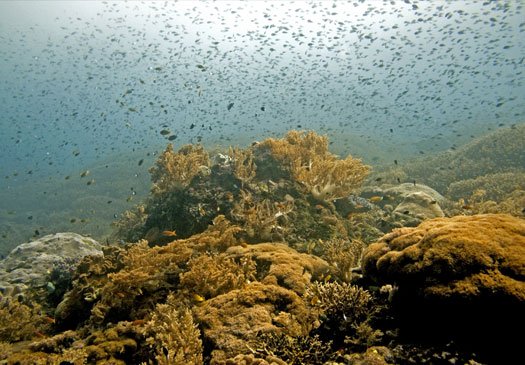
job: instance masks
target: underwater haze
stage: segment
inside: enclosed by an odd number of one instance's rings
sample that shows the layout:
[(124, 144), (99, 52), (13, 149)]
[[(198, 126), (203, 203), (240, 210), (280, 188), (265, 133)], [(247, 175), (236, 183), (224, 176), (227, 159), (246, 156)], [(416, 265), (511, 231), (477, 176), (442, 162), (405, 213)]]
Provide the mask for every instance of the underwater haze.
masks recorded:
[(454, 148), (496, 129), (522, 123), (525, 119), (525, 13), (523, 1), (243, 1), (115, 1), (0, 1), (0, 145), (2, 160), (0, 167), (0, 253), (35, 236), (66, 230), (101, 237), (108, 233), (111, 221), (149, 192), (149, 168), (169, 141), (177, 148), (188, 143), (201, 143), (210, 148), (246, 144), (269, 137), (281, 137), (290, 129), (312, 130), (329, 136), (334, 153), (356, 155), (368, 164), (387, 164)]

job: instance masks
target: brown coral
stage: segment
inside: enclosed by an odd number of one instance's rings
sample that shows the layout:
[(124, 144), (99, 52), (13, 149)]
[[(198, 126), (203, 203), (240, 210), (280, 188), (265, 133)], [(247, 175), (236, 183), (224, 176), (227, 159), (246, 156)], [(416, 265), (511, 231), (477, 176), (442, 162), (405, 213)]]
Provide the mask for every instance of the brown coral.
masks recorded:
[(470, 297), (499, 295), (525, 302), (525, 221), (503, 214), (489, 214), (472, 216), (458, 216), (451, 218), (440, 218), (427, 221), (415, 228), (400, 228), (385, 236), (377, 243), (370, 245), (365, 252), (363, 260), (363, 268), (366, 276), (375, 278), (382, 282), (395, 282), (401, 285), (407, 281), (420, 284), (425, 295), (438, 296), (461, 296)]

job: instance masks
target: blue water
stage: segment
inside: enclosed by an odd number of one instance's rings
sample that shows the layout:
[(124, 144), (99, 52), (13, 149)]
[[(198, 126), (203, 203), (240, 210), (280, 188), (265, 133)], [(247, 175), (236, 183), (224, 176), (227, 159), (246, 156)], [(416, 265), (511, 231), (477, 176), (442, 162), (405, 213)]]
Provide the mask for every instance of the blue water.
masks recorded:
[[(104, 220), (119, 211), (106, 201), (119, 198), (121, 209), (135, 202), (124, 201), (132, 188), (147, 193), (147, 169), (170, 138), (175, 145), (199, 141), (207, 146), (245, 144), (271, 136), (280, 136), (290, 129), (313, 129), (330, 137), (336, 153), (357, 155), (369, 163), (446, 150), (497, 128), (523, 122), (525, 114), (525, 36), (525, 13), (523, 1), (353, 1), (294, 2), (290, 1), (210, 2), (0, 1), (0, 120), (1, 182), (0, 231), (17, 219), (21, 229), (17, 237), (28, 237), (23, 223), (31, 215), (31, 232), (42, 226), (34, 223), (68, 188), (72, 193), (53, 209), (66, 211), (74, 196), (85, 199), (104, 184), (103, 207)], [(92, 168), (96, 187), (86, 185), (80, 173)], [(51, 199), (47, 187), (38, 184), (50, 184), (55, 190)], [(115, 198), (106, 197), (113, 183)], [(46, 221), (48, 231), (59, 230)]]

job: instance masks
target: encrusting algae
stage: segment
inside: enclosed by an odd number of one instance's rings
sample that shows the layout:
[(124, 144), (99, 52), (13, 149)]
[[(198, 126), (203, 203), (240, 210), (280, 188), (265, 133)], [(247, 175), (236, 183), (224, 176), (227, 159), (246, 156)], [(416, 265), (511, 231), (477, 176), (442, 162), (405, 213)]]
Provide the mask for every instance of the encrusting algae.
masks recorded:
[[(23, 303), (4, 295), (0, 302), (2, 316), (0, 363), (149, 364), (298, 364), (310, 363), (381, 364), (405, 363), (409, 357), (422, 362), (432, 358), (412, 352), (419, 348), (402, 335), (411, 322), (404, 317), (414, 306), (411, 302), (419, 304), (418, 321), (434, 326), (430, 318), (436, 298), (446, 307), (459, 303), (480, 305), (478, 298), (515, 310), (523, 300), (523, 220), (505, 215), (441, 218), (424, 221), (419, 227), (397, 229), (370, 245), (382, 232), (371, 224), (380, 208), (370, 213), (339, 212), (349, 194), (356, 194), (370, 169), (351, 156), (341, 160), (328, 151), (328, 139), (313, 132), (290, 131), (283, 139), (268, 139), (244, 149), (232, 146), (227, 153), (210, 157), (202, 146), (187, 145), (175, 152), (170, 144), (151, 170), (153, 185), (149, 199), (121, 217), (113, 240), (134, 242), (104, 247), (104, 255), (84, 257), (70, 276), (62, 296), (51, 300), (27, 293)], [(446, 362), (456, 356), (466, 362), (473, 358), (470, 352), (452, 351)], [(441, 341), (448, 341), (446, 331), (428, 329)]]

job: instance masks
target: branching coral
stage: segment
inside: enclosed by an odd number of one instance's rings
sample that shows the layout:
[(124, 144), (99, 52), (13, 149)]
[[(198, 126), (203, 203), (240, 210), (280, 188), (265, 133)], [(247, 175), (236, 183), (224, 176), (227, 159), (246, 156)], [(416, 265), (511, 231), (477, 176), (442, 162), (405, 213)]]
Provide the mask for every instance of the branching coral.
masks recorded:
[(291, 197), (281, 202), (268, 199), (255, 200), (252, 194), (248, 191), (240, 189), (241, 199), (235, 204), (231, 214), (237, 221), (242, 222), (244, 230), (251, 241), (283, 241), (288, 231), (289, 215), (294, 211), (294, 201)]
[(262, 333), (259, 337), (256, 351), (258, 354), (274, 356), (287, 362), (286, 364), (294, 365), (299, 364), (323, 364), (330, 360), (333, 356), (331, 348), (331, 341), (326, 343), (320, 340), (319, 336), (303, 336), (293, 337), (285, 334), (267, 333)]
[(142, 228), (144, 227), (148, 217), (148, 215), (146, 212), (146, 206), (143, 204), (139, 204), (131, 209), (126, 211), (122, 214), (118, 220), (112, 223), (116, 230), (114, 236), (119, 238), (128, 240), (129, 242), (133, 242), (137, 241), (142, 238)]
[(359, 160), (349, 156), (345, 159), (339, 159), (328, 151), (328, 140), (326, 136), (320, 136), (312, 131), (308, 132), (290, 131), (282, 140), (268, 139), (259, 144), (257, 148), (268, 148), (274, 158), (285, 166), (289, 171), (293, 179), (303, 185), (314, 198), (323, 201), (327, 201), (342, 198), (347, 196), (359, 187), (369, 172), (369, 167), (365, 165)]
[(352, 268), (359, 266), (362, 252), (366, 245), (361, 241), (357, 239), (349, 239), (335, 238), (330, 240), (319, 240), (319, 245), (322, 251), (321, 256), (329, 263), (336, 268), (336, 275), (345, 282), (350, 282), (352, 278)]
[(37, 304), (27, 305), (20, 302), (17, 298), (0, 296), (0, 341), (5, 342), (14, 342), (31, 339), (39, 335), (43, 337), (42, 332), (53, 320), (40, 312), (40, 308)]
[(169, 295), (165, 304), (157, 304), (156, 308), (150, 319), (146, 324), (144, 328), (144, 334), (146, 337), (146, 342), (154, 351), (156, 363), (161, 365), (182, 364), (192, 364), (197, 365), (203, 363), (202, 352), (202, 342), (200, 338), (200, 332), (193, 320), (191, 312), (188, 308), (180, 307), (175, 296)]
[(241, 257), (237, 260), (225, 256), (225, 254), (211, 254), (207, 253), (188, 260), (188, 270), (180, 275), (180, 282), (183, 287), (202, 298), (211, 298), (234, 289), (240, 289), (247, 283), (254, 280), (256, 271), (255, 262), (249, 257)]
[(359, 348), (365, 348), (377, 342), (382, 335), (381, 331), (372, 328), (370, 322), (379, 311), (379, 307), (374, 302), (373, 298), (369, 292), (356, 286), (334, 282), (321, 283), (315, 282), (308, 286), (304, 297), (307, 302), (324, 317), (322, 324), (318, 331), (322, 333), (328, 330), (329, 332), (338, 331), (341, 335), (345, 337), (344, 342)]
[(252, 180), (256, 175), (256, 165), (253, 158), (253, 151), (250, 149), (242, 149), (238, 148), (230, 147), (229, 152), (231, 159), (231, 163), (234, 176), (240, 180), (243, 185)]
[(202, 146), (198, 145), (186, 145), (180, 148), (177, 153), (174, 153), (172, 144), (168, 144), (166, 150), (159, 156), (155, 166), (150, 169), (151, 177), (153, 182), (152, 193), (157, 194), (170, 191), (175, 188), (187, 186), (198, 173), (208, 173), (210, 162), (209, 156)]

